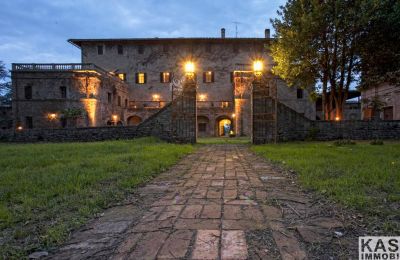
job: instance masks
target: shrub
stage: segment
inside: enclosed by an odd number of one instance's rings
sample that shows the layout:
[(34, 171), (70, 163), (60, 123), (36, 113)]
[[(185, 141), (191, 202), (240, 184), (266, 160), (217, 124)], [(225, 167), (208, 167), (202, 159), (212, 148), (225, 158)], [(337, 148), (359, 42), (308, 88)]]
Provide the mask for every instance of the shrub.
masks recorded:
[(382, 140), (376, 139), (374, 140), (373, 140), (369, 143), (372, 145), (383, 145), (384, 144)]
[(352, 145), (354, 145), (357, 143), (349, 139), (341, 139), (343, 140), (338, 140), (334, 141), (333, 145), (334, 144), (336, 146)]

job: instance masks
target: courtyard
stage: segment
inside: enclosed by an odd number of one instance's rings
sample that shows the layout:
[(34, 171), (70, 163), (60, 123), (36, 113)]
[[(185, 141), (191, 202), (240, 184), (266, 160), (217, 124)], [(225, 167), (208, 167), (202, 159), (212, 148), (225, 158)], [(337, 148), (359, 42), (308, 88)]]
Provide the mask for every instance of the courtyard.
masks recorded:
[(357, 252), (357, 237), (367, 232), (386, 235), (393, 234), (399, 229), (399, 201), (400, 143), (387, 141), (382, 145), (372, 145), (367, 141), (354, 144), (327, 142), (300, 142), (253, 146), (245, 138), (217, 138), (200, 139), (197, 145), (177, 145), (165, 143), (153, 138), (143, 138), (130, 141), (117, 141), (59, 144), (0, 144), (2, 174), (0, 181), (0, 224), (1, 228), (0, 243), (3, 258), (20, 258), (29, 255), (49, 254), (53, 259), (68, 259), (73, 256), (124, 259), (171, 258), (274, 259), (296, 257), (320, 258), (354, 256)]

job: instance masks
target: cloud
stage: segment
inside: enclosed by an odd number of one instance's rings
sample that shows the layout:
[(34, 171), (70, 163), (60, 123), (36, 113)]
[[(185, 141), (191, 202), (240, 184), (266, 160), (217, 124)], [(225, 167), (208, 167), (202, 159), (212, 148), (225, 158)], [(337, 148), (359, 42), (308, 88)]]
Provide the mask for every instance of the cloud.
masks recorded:
[(80, 62), (80, 51), (65, 41), (69, 38), (102, 38), (125, 37), (129, 38), (140, 37), (219, 37), (221, 26), (226, 28), (228, 37), (235, 37), (235, 26), (234, 21), (239, 21), (238, 28), (239, 37), (263, 37), (264, 28), (270, 27), (269, 19), (275, 16), (279, 6), (284, 4), (284, 0), (250, 0), (246, 1), (232, 0), (221, 1), (217, 0), (121, 0), (117, 1), (99, 0), (37, 0), (33, 1), (21, 0), (5, 0), (1, 2), (0, 16), (0, 59), (8, 64), (14, 62)]

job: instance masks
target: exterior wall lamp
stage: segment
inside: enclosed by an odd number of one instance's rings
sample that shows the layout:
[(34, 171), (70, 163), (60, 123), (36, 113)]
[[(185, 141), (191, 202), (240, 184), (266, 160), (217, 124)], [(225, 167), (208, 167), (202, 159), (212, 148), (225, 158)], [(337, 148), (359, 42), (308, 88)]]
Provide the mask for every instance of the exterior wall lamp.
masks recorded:
[(116, 123), (118, 119), (118, 116), (114, 114), (113, 116), (112, 114), (112, 120)]
[(261, 76), (263, 69), (263, 61), (259, 60), (255, 60), (253, 63), (253, 70), (256, 76)]
[(57, 114), (53, 113), (49, 113), (48, 115), (48, 119), (51, 121), (55, 120), (56, 118), (57, 120)]
[(194, 80), (195, 70), (195, 66), (193, 62), (191, 61), (187, 61), (184, 66), (184, 69), (187, 81), (188, 80)]

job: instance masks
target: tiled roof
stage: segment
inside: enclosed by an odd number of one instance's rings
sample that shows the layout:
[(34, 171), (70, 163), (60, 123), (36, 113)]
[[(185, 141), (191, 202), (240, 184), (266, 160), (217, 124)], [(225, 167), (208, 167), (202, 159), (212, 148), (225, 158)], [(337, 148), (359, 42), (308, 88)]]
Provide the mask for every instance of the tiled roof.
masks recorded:
[(161, 38), (155, 37), (157, 38), (114, 38), (92, 39), (69, 39), (68, 42), (80, 48), (82, 43), (99, 42), (113, 42), (117, 43), (128, 42), (142, 43), (163, 42), (263, 42), (273, 40), (272, 38), (266, 39), (268, 38), (224, 38), (218, 37), (220, 38), (214, 37), (216, 38), (208, 37), (193, 37), (187, 38), (183, 37), (177, 38)]

